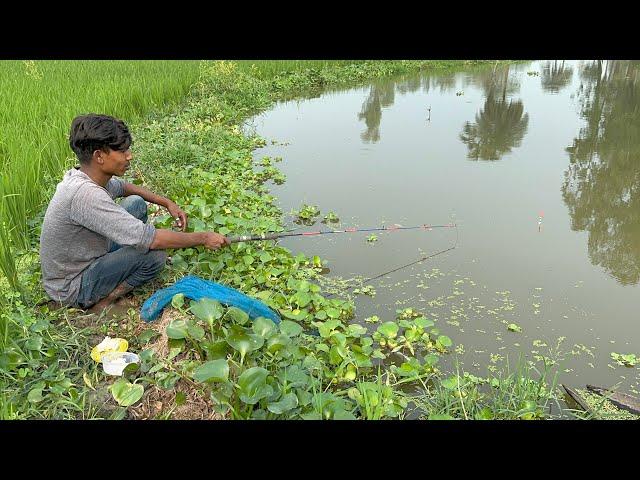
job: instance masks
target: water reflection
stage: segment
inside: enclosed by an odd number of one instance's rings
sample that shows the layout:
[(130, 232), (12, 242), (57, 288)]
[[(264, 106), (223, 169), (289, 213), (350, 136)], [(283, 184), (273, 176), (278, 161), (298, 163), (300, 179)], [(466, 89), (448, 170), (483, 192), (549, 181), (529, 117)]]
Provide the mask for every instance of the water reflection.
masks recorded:
[(546, 91), (552, 93), (557, 93), (570, 83), (573, 75), (573, 70), (570, 66), (565, 66), (565, 61), (549, 61), (543, 66), (541, 80), (542, 88)]
[(362, 140), (366, 143), (374, 143), (380, 140), (380, 135), (379, 129), (382, 113), (382, 107), (387, 107), (392, 106), (395, 98), (395, 82), (380, 82), (371, 86), (369, 94), (362, 106), (361, 112), (357, 115), (359, 120), (365, 120), (366, 130), (360, 135)]
[(433, 76), (428, 75), (422, 76), (412, 75), (391, 80), (378, 82), (372, 85), (358, 115), (358, 120), (365, 120), (366, 130), (359, 135), (365, 143), (377, 143), (380, 139), (380, 126), (382, 114), (382, 108), (393, 106), (396, 91), (402, 95), (415, 92), (421, 89), (426, 93), (437, 88), (442, 93), (448, 92), (456, 88), (456, 73), (451, 73), (443, 75)]
[(517, 83), (509, 79), (509, 66), (500, 71), (489, 71), (481, 73), (474, 80), (485, 90), (486, 100), (484, 106), (476, 115), (474, 123), (466, 122), (459, 137), (468, 147), (468, 158), (475, 160), (498, 160), (514, 148), (519, 146), (527, 130), (529, 117), (524, 111), (522, 100), (507, 100), (508, 88), (512, 91), (517, 90)]
[(640, 279), (640, 170), (640, 120), (639, 109), (640, 87), (639, 76), (640, 62), (622, 61), (596, 61), (583, 64), (580, 73), (581, 84), (576, 96), (585, 125), (568, 149), (570, 162), (562, 188), (563, 199), (569, 208), (573, 230), (585, 230), (589, 231), (588, 252), (591, 262), (602, 267), (623, 285), (637, 284)]

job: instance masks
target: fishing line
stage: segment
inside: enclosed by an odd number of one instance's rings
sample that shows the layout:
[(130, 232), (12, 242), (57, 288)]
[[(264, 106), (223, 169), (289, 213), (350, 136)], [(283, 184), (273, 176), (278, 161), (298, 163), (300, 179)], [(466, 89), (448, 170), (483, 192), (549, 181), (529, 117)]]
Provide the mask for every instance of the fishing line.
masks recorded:
[[(313, 236), (327, 234), (351, 233), (360, 232), (385, 231), (409, 230), (418, 229), (431, 230), (434, 228), (455, 228), (456, 232), (456, 240), (453, 246), (404, 265), (367, 279), (361, 282), (360, 285), (382, 277), (389, 274), (413, 265), (418, 264), (428, 259), (447, 252), (457, 248), (459, 237), (459, 231), (456, 223), (441, 225), (431, 225), (425, 224), (416, 226), (406, 227), (396, 224), (389, 227), (361, 228), (347, 228), (343, 230), (326, 230), (295, 233), (286, 233), (270, 232), (270, 233), (228, 237), (230, 243), (235, 243), (247, 241), (274, 240), (285, 237), (306, 236)], [(346, 289), (356, 288), (352, 286)]]
[[(410, 266), (418, 264), (430, 258), (434, 257), (452, 250), (456, 249), (458, 244), (459, 238), (459, 234), (457, 224), (451, 224), (456, 231), (456, 238), (455, 243), (453, 246), (430, 255), (424, 257), (417, 260), (372, 277), (368, 278), (364, 280), (358, 285), (351, 286), (346, 288), (347, 291), (353, 288), (358, 287), (373, 280), (383, 277), (391, 273), (401, 270)], [(336, 293), (331, 293), (325, 296), (328, 297), (338, 294)]]

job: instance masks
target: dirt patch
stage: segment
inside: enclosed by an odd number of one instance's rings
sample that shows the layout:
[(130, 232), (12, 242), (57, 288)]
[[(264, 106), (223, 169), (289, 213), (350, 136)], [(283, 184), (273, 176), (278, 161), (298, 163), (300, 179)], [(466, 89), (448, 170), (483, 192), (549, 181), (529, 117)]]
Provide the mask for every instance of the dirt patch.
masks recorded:
[[(174, 389), (166, 390), (153, 386), (146, 391), (139, 406), (129, 408), (129, 418), (136, 420), (167, 418), (178, 420), (220, 420), (226, 417), (213, 411), (213, 403), (202, 393), (201, 388), (185, 380), (179, 380)], [(179, 392), (183, 393), (186, 399), (182, 405), (176, 405), (176, 397)]]
[(158, 358), (166, 358), (169, 352), (168, 339), (166, 332), (166, 328), (172, 320), (174, 320), (180, 317), (180, 311), (171, 308), (164, 309), (161, 318), (149, 324), (144, 324), (142, 329), (139, 333), (150, 326), (152, 329), (160, 334), (159, 338), (148, 346), (152, 348)]

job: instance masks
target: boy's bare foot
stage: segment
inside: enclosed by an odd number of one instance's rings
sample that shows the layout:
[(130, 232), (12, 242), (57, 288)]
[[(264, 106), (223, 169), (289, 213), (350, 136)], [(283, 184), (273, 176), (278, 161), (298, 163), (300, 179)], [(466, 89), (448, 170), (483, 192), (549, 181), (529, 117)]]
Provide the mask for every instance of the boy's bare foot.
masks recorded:
[(92, 313), (100, 314), (106, 308), (110, 306), (119, 298), (123, 296), (132, 291), (134, 287), (131, 286), (125, 282), (120, 283), (109, 295), (92, 306), (88, 311)]

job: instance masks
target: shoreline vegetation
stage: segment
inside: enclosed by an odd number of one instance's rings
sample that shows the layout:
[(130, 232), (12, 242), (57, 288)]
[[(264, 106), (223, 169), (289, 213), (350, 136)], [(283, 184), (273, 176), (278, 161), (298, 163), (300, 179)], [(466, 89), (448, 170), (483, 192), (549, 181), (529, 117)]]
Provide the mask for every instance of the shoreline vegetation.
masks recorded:
[[(99, 317), (69, 308), (54, 309), (48, 302), (40, 283), (38, 240), (44, 209), (63, 171), (74, 164), (64, 137), (73, 115), (95, 110), (123, 118), (132, 130), (134, 159), (128, 181), (142, 183), (177, 202), (189, 215), (189, 231), (213, 230), (226, 235), (284, 230), (283, 217), (267, 184), (286, 180), (276, 166), (278, 158), (253, 159), (252, 152), (266, 140), (242, 133), (241, 122), (279, 101), (326, 89), (354, 85), (377, 78), (425, 70), (438, 70), (496, 63), (492, 61), (290, 61), (206, 61), (185, 63), (186, 73), (169, 61), (139, 67), (132, 73), (129, 65), (153, 62), (112, 62), (111, 89), (94, 83), (94, 90), (114, 92), (116, 99), (106, 96), (74, 105), (72, 81), (56, 94), (71, 98), (37, 97), (38, 83), (22, 88), (43, 104), (22, 116), (19, 97), (1, 120), (7, 130), (21, 130), (23, 134), (0, 145), (0, 155), (9, 160), (2, 169), (0, 260), (5, 277), (0, 277), (0, 419), (506, 419), (536, 419), (559, 418), (563, 409), (552, 361), (535, 364), (518, 359), (516, 365), (481, 378), (455, 368), (453, 374), (442, 369), (443, 357), (455, 356), (453, 340), (439, 332), (436, 322), (427, 312), (406, 308), (368, 328), (349, 323), (356, 305), (343, 294), (327, 298), (319, 280), (323, 262), (318, 256), (296, 255), (272, 242), (237, 243), (213, 253), (200, 247), (170, 251), (172, 262), (159, 278)], [(192, 302), (178, 294), (159, 319), (146, 325), (139, 317), (139, 308), (153, 291), (170, 284), (188, 273), (233, 287), (266, 303), (283, 318), (279, 326), (261, 317), (252, 322), (243, 311), (208, 300)], [(126, 368), (123, 377), (108, 376), (90, 356), (91, 349), (106, 336), (125, 338), (141, 362)], [(47, 82), (47, 76), (66, 71), (71, 78), (88, 78), (98, 71), (109, 71), (105, 62), (32, 62), (17, 62), (9, 68), (22, 68), (29, 82)], [(27, 155), (39, 159), (23, 170), (14, 155), (20, 142), (28, 142)], [(158, 228), (170, 228), (171, 220), (165, 211), (150, 206), (150, 219)], [(18, 174), (35, 192), (15, 190)], [(53, 100), (63, 105), (52, 119), (48, 106)], [(29, 142), (29, 129), (39, 121), (39, 130)], [(161, 83), (175, 73), (177, 79), (167, 88)], [(161, 70), (167, 78), (153, 80)]]

